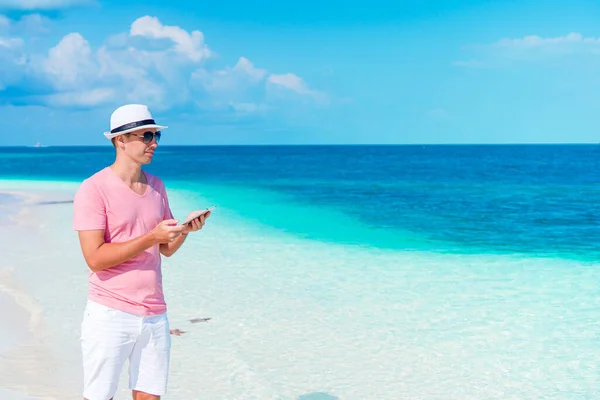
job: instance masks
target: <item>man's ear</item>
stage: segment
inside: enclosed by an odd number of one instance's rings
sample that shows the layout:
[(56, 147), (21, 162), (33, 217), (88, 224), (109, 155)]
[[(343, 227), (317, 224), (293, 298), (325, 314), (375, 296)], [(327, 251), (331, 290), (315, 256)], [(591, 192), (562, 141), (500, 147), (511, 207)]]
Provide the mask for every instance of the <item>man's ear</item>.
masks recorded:
[(115, 147), (116, 149), (124, 144), (124, 136), (126, 135), (120, 135), (112, 139), (115, 141), (113, 143)]

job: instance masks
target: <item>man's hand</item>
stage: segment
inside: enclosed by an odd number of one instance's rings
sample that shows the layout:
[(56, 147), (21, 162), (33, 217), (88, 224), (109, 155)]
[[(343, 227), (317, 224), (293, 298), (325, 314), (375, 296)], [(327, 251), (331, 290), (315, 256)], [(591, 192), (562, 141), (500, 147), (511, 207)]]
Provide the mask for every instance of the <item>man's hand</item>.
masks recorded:
[[(178, 250), (185, 240), (186, 236), (189, 232), (193, 232), (202, 229), (205, 223), (206, 217), (207, 219), (211, 212), (207, 212), (199, 217), (192, 220), (187, 225), (172, 226), (172, 222), (178, 222), (174, 220), (165, 220), (154, 229), (159, 233), (163, 234), (163, 237), (167, 237), (169, 241), (160, 243), (160, 253), (166, 257), (170, 257)], [(191, 217), (193, 217), (193, 214), (189, 214), (186, 220)]]
[(177, 223), (179, 221), (172, 219), (161, 221), (152, 231), (152, 234), (157, 243), (167, 243), (174, 242), (182, 233), (187, 226), (178, 226)]
[[(206, 219), (210, 216), (211, 212), (209, 211), (197, 218), (191, 221), (190, 223), (186, 224), (184, 229), (182, 233), (184, 234), (188, 234), (190, 232), (194, 232), (200, 230), (204, 226), (205, 222)], [(192, 214), (191, 212), (186, 219), (190, 217)]]

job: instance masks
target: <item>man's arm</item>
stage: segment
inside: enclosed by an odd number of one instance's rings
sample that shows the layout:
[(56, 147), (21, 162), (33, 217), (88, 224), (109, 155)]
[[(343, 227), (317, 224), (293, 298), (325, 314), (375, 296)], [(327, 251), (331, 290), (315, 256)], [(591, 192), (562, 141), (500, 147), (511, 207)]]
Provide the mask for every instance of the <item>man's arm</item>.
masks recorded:
[[(204, 226), (206, 218), (210, 217), (210, 211), (206, 213), (191, 221), (187, 225), (183, 226), (183, 230), (181, 231), (181, 235), (171, 242), (161, 244), (159, 248), (162, 255), (169, 257), (173, 255), (182, 245), (190, 232), (194, 232), (200, 230)], [(188, 214), (188, 218), (190, 217)], [(193, 213), (189, 214), (192, 215)]]
[(138, 255), (147, 249), (157, 244), (156, 240), (151, 232), (139, 237), (123, 243), (105, 243), (104, 238), (104, 230), (91, 230), (89, 231), (79, 231), (79, 238), (82, 251), (87, 264), (90, 269), (95, 272), (101, 271), (122, 263)]
[(180, 236), (175, 239), (175, 241), (168, 243), (161, 243), (159, 249), (161, 254), (166, 257), (171, 257), (182, 245), (186, 239), (187, 238), (187, 234), (181, 234)]
[(175, 221), (171, 220), (165, 220), (158, 225), (155, 229), (137, 238), (121, 243), (106, 243), (104, 240), (104, 230), (97, 230), (79, 231), (79, 235), (80, 243), (85, 260), (91, 270), (95, 272), (104, 270), (120, 264), (138, 255), (152, 246), (177, 241), (183, 228), (176, 226), (169, 226)]

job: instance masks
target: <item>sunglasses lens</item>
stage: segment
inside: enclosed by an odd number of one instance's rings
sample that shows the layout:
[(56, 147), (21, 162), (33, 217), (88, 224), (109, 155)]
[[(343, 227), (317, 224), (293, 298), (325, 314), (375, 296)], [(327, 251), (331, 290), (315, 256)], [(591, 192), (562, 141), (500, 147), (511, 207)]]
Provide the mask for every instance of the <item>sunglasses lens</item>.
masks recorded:
[(150, 143), (152, 141), (153, 137), (156, 137), (156, 142), (158, 143), (160, 139), (161, 133), (159, 132), (154, 133), (150, 131), (148, 131), (144, 133), (143, 142), (146, 144)]

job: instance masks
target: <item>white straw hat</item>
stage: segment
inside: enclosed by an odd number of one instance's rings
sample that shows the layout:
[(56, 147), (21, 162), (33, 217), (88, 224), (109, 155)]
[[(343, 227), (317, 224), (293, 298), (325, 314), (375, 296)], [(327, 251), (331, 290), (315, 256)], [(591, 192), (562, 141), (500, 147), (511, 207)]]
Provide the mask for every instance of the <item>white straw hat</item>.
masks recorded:
[(110, 131), (104, 133), (105, 137), (111, 139), (117, 136), (135, 131), (141, 128), (150, 128), (165, 129), (168, 127), (156, 124), (147, 106), (139, 104), (128, 104), (118, 108), (112, 113), (110, 121)]

